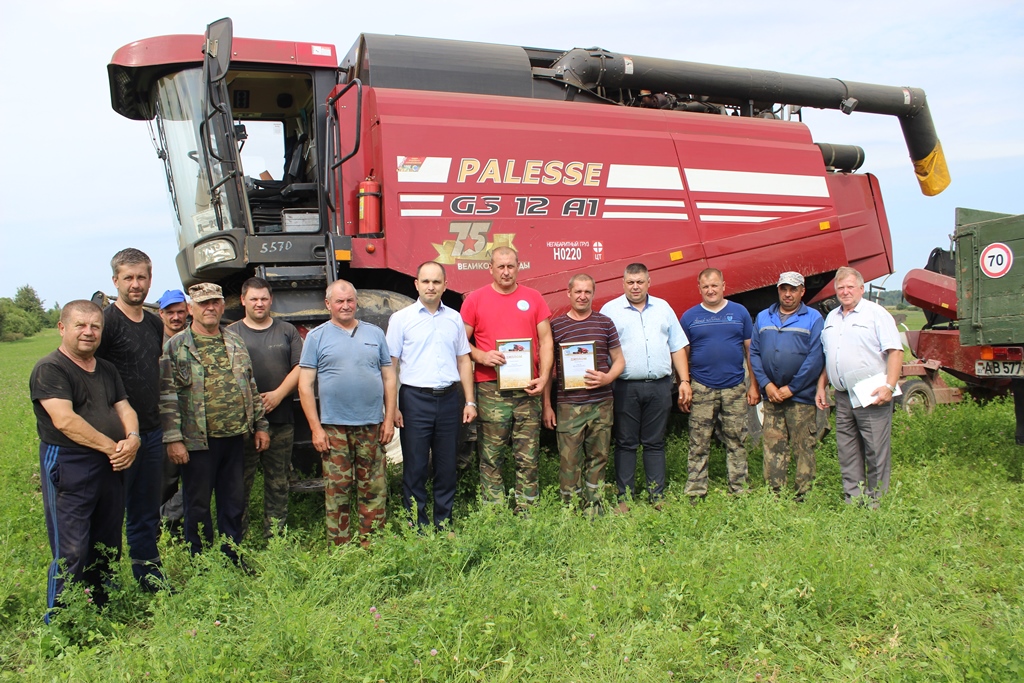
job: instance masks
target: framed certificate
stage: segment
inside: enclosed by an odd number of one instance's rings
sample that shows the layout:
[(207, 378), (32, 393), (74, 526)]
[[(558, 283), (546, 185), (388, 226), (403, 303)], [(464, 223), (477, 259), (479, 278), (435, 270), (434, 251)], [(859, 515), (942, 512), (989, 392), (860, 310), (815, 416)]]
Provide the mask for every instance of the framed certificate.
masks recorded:
[(595, 361), (595, 341), (589, 341), (585, 342), (565, 343), (560, 344), (562, 389), (568, 391), (573, 390), (586, 389), (586, 370), (596, 370)]
[(505, 356), (505, 364), (496, 366), (499, 390), (513, 390), (526, 388), (533, 379), (533, 342), (531, 338), (519, 339), (497, 340), (495, 348)]

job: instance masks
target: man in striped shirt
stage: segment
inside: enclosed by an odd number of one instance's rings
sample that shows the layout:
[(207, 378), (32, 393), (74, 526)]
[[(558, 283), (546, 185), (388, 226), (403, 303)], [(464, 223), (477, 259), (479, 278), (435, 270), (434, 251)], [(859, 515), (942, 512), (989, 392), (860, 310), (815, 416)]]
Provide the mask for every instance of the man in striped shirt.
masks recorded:
[[(614, 411), (612, 384), (626, 366), (614, 322), (608, 317), (592, 310), (596, 284), (590, 275), (576, 274), (569, 281), (568, 292), (571, 307), (569, 311), (552, 319), (551, 326), (555, 346), (559, 381), (557, 385), (557, 414), (552, 405), (551, 392), (545, 391), (543, 397), (543, 420), (546, 427), (556, 430), (560, 459), (559, 485), (563, 502), (570, 503), (575, 497), (590, 515), (603, 513), (601, 496), (609, 454)], [(594, 369), (586, 369), (582, 386), (578, 388), (567, 387), (566, 372), (563, 361), (566, 353), (589, 353), (593, 355)]]

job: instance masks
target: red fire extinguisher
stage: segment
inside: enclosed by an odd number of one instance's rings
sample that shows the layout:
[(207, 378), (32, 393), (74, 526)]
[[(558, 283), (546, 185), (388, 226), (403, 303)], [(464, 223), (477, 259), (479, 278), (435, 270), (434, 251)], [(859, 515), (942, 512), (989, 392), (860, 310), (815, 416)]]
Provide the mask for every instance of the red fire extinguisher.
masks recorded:
[(359, 183), (357, 193), (359, 209), (358, 234), (363, 235), (380, 233), (381, 196), (380, 183), (368, 177), (363, 181)]

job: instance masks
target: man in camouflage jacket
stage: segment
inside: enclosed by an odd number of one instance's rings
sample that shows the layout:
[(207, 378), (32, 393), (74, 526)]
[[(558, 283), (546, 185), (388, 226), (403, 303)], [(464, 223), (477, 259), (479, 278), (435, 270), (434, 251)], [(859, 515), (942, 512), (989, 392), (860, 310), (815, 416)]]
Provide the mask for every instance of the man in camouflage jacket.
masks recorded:
[(212, 492), (217, 495), (217, 530), (228, 539), (220, 547), (234, 562), (238, 561), (234, 547), (242, 538), (244, 440), (254, 433), (256, 451), (263, 451), (269, 446), (269, 427), (264, 415), (264, 407), (254, 381), (250, 357), (241, 338), (236, 334), (219, 326), (225, 308), (222, 290), (218, 285), (203, 283), (190, 288), (193, 324), (166, 343), (161, 361), (161, 419), (167, 456), (180, 466), (185, 505), (185, 538), (193, 555), (214, 542), (210, 503)]

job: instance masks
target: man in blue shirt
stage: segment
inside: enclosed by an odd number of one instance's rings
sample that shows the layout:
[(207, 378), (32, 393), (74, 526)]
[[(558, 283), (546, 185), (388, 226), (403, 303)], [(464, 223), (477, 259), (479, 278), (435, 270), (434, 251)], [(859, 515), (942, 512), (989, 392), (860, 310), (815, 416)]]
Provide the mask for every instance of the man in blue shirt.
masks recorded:
[(442, 296), (446, 289), (446, 275), (442, 265), (429, 260), (418, 268), (415, 284), (419, 297), (415, 303), (393, 314), (390, 318), (386, 336), (393, 366), (399, 367), (401, 384), (396, 425), (400, 428), (403, 462), (403, 506), (409, 511), (415, 501), (417, 523), (421, 528), (429, 525), (426, 484), (433, 464), (433, 524), (438, 528), (451, 520), (457, 480), (457, 452), (461, 424), (473, 422), (477, 416), (472, 362), (463, 320), (458, 312), (442, 303)]
[[(348, 281), (338, 280), (328, 286), (325, 301), (332, 318), (307, 334), (300, 360), (299, 391), (301, 406), (310, 426), (313, 446), (322, 456), (324, 472), (327, 534), (330, 541), (339, 546), (350, 541), (350, 499), (354, 488), (358, 493), (358, 532), (362, 546), (369, 546), (369, 532), (385, 523), (387, 489), (384, 446), (393, 439), (396, 413), (396, 377), (384, 333), (378, 326), (356, 319), (357, 291)], [(314, 384), (318, 381), (320, 408), (318, 413)]]
[(764, 415), (762, 431), (764, 456), (763, 470), (765, 481), (777, 492), (786, 487), (791, 445), (796, 461), (796, 496), (799, 501), (811, 489), (815, 475), (816, 408), (815, 403), (816, 384), (824, 364), (824, 355), (821, 344), (823, 320), (819, 312), (801, 303), (805, 291), (803, 275), (796, 272), (785, 272), (780, 275), (777, 285), (780, 302), (759, 313), (754, 324), (750, 346), (750, 357), (753, 373), (761, 387)]
[(614, 436), (616, 444), (614, 458), (619, 501), (617, 512), (629, 511), (626, 495), (634, 495), (637, 448), (643, 445), (643, 457), (649, 497), (659, 511), (666, 483), (665, 433), (672, 404), (672, 371), (674, 367), (680, 378), (677, 403), (683, 411), (689, 410), (691, 397), (689, 368), (685, 349), (689, 342), (667, 301), (647, 294), (651, 280), (645, 264), (635, 263), (626, 267), (623, 279), (624, 295), (606, 303), (599, 312), (614, 321), (625, 362), (625, 369), (614, 384)]
[(750, 365), (749, 350), (752, 327), (751, 317), (744, 307), (724, 298), (725, 284), (721, 271), (710, 267), (701, 272), (698, 282), (703, 301), (684, 313), (680, 322), (691, 344), (687, 347), (692, 381), (693, 397), (689, 428), (688, 478), (685, 491), (694, 503), (705, 497), (708, 490), (708, 456), (716, 417), (720, 415), (727, 454), (728, 483), (729, 493), (745, 492), (747, 481), (747, 454), (742, 440), (748, 405), (755, 405), (761, 400), (758, 385), (752, 373), (750, 389), (744, 387), (744, 361)]

